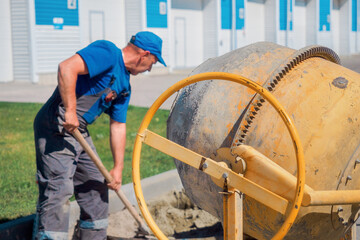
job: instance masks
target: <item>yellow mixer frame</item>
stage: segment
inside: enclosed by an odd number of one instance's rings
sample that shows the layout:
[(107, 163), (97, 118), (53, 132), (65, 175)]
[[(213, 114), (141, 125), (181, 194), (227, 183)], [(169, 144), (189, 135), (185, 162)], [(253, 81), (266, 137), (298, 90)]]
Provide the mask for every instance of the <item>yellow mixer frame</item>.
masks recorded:
[(237, 190), (255, 199), (265, 205), (285, 215), (289, 201), (276, 194), (243, 177), (226, 166), (206, 157), (200, 155), (152, 132), (147, 129), (154, 115), (161, 105), (174, 93), (187, 86), (194, 83), (207, 80), (225, 80), (241, 84), (253, 90), (259, 94), (273, 106), (281, 117), (287, 128), (292, 139), (297, 161), (297, 179), (295, 195), (289, 212), (285, 221), (273, 239), (282, 239), (290, 229), (295, 220), (301, 206), (303, 198), (305, 182), (305, 166), (303, 150), (298, 133), (292, 121), (282, 106), (273, 96), (270, 92), (258, 84), (244, 77), (235, 74), (220, 72), (210, 72), (194, 75), (186, 78), (178, 82), (162, 93), (149, 109), (141, 124), (136, 137), (133, 153), (133, 178), (134, 188), (139, 207), (148, 225), (158, 239), (167, 239), (152, 218), (145, 202), (141, 186), (140, 177), (140, 159), (142, 142), (189, 165), (200, 169), (214, 179), (222, 180), (228, 185), (228, 193), (224, 195), (224, 239), (238, 239), (238, 235), (243, 233), (238, 228), (238, 217), (236, 211), (236, 195), (233, 190)]

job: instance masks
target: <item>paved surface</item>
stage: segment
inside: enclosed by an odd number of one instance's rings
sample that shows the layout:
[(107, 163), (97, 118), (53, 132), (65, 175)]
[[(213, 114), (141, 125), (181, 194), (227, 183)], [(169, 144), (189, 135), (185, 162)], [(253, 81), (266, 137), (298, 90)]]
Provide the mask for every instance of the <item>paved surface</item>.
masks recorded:
[[(137, 106), (150, 107), (153, 102), (167, 89), (175, 83), (187, 77), (192, 70), (183, 70), (170, 74), (161, 73), (157, 74), (141, 74), (137, 76), (132, 76), (131, 78), (132, 96), (130, 102), (131, 105)], [(52, 94), (56, 86), (55, 74), (53, 83), (39, 84), (24, 82), (20, 82), (0, 83), (0, 101), (15, 102), (33, 102), (44, 103)], [(174, 94), (162, 105), (161, 109), (170, 109), (171, 106), (176, 94)]]

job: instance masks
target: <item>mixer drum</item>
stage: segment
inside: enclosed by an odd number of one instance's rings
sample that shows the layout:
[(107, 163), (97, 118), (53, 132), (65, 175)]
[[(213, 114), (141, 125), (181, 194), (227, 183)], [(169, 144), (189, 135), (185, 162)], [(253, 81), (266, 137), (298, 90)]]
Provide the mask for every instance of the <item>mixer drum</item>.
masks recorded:
[[(315, 190), (342, 190), (359, 189), (360, 180), (360, 165), (356, 167), (355, 159), (360, 158), (360, 139), (360, 75), (339, 65), (338, 56), (329, 49), (318, 46), (306, 48), (298, 51), (271, 43), (262, 42), (253, 44), (207, 61), (196, 68), (190, 75), (206, 72), (227, 72), (241, 75), (254, 81), (270, 90), (284, 107), (297, 128), (304, 150), (306, 168), (306, 184)], [(296, 159), (290, 135), (281, 119), (269, 103), (265, 102), (258, 106), (255, 102), (260, 99), (255, 92), (238, 84), (221, 80), (212, 80), (193, 84), (179, 91), (170, 113), (167, 126), (167, 138), (206, 157), (212, 157), (220, 147), (232, 147), (233, 141), (251, 146), (292, 174), (296, 176)], [(294, 224), (285, 239), (339, 239), (352, 225), (357, 217), (358, 205), (318, 206), (302, 207)], [(195, 204), (222, 220), (223, 210), (221, 188), (214, 184), (208, 175), (175, 159), (176, 166), (186, 193)], [(244, 233), (259, 239), (269, 239), (277, 232), (284, 220), (285, 216), (259, 203), (245, 194), (243, 215)], [(247, 124), (245, 132), (236, 132), (243, 124)], [(251, 123), (245, 120), (253, 112)]]

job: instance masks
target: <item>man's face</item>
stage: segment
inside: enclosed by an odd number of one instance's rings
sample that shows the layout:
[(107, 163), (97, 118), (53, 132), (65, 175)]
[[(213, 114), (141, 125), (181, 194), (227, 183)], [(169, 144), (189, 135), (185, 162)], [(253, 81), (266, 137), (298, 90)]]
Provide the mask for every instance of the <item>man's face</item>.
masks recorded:
[(152, 54), (148, 51), (144, 51), (140, 53), (140, 58), (138, 63), (135, 68), (131, 71), (131, 74), (136, 75), (143, 72), (148, 71), (150, 72), (152, 68), (153, 64), (154, 64), (157, 62), (157, 58)]

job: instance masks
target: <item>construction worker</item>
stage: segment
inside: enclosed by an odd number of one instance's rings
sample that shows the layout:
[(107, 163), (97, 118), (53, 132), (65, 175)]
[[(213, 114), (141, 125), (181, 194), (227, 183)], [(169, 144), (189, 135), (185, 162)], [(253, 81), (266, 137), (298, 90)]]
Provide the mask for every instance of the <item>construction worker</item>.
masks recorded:
[[(39, 195), (33, 239), (68, 239), (69, 217), (69, 199), (74, 193), (80, 208), (79, 230), (81, 239), (106, 239), (106, 230), (108, 223), (108, 188), (118, 190), (121, 186), (126, 134), (126, 116), (131, 93), (130, 74), (134, 75), (151, 70), (154, 63), (159, 62), (166, 66), (161, 54), (162, 46), (161, 38), (150, 32), (140, 32), (133, 36), (127, 46), (121, 50), (109, 41), (102, 40), (94, 42), (59, 64), (58, 71), (58, 85), (53, 94), (38, 113), (34, 121), (34, 128), (37, 168), (37, 178), (39, 185)], [(114, 180), (106, 185), (104, 178), (71, 133), (78, 128), (91, 147), (95, 149), (86, 126), (92, 123), (104, 112), (110, 116), (110, 145), (114, 161), (114, 166), (110, 173)]]

